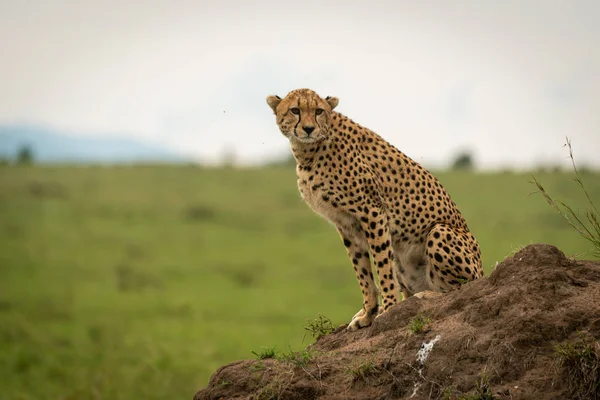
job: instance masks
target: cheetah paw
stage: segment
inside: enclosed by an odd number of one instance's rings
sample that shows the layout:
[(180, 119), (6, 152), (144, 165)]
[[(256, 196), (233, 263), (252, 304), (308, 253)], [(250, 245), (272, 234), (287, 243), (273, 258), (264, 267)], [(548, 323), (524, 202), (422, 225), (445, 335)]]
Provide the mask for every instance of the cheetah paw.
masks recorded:
[(361, 328), (363, 328), (371, 325), (374, 319), (381, 315), (383, 311), (383, 307), (378, 307), (377, 312), (370, 314), (365, 312), (364, 308), (360, 310), (356, 313), (347, 327), (347, 331), (355, 331)]
[(440, 292), (436, 292), (428, 290), (424, 290), (426, 291), (419, 292), (413, 295), (416, 297), (420, 299), (429, 299), (441, 296), (443, 294)]
[(354, 318), (347, 326), (347, 330), (353, 332), (357, 330), (371, 325), (374, 318), (367, 315), (363, 315), (363, 316), (358, 318)]
[(365, 315), (365, 311), (364, 308), (362, 308), (352, 317), (351, 321), (352, 321)]

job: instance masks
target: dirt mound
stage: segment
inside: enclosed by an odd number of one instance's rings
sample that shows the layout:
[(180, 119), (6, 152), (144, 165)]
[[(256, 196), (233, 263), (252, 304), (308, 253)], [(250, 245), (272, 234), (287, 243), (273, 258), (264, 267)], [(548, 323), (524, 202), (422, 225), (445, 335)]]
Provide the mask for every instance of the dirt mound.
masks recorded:
[(408, 299), (377, 319), (372, 326), (352, 333), (341, 327), (332, 333), (321, 337), (305, 351), (277, 359), (239, 361), (222, 367), (213, 374), (207, 388), (197, 393), (194, 399), (539, 399), (600, 399), (600, 349), (597, 341), (600, 337), (600, 262), (570, 260), (554, 246), (532, 244), (500, 263), (489, 277), (465, 285), (458, 290), (441, 296)]

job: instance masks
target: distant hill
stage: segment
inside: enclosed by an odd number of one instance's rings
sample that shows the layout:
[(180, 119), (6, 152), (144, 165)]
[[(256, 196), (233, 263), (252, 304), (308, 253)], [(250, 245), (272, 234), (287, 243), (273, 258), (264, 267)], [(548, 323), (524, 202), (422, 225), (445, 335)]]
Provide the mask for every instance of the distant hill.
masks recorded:
[(33, 150), (35, 162), (65, 162), (90, 163), (154, 162), (178, 163), (190, 161), (183, 156), (160, 147), (147, 144), (134, 140), (115, 136), (97, 137), (75, 136), (43, 127), (16, 125), (11, 126), (0, 126), (0, 158), (14, 159), (18, 149), (25, 145), (29, 146)]

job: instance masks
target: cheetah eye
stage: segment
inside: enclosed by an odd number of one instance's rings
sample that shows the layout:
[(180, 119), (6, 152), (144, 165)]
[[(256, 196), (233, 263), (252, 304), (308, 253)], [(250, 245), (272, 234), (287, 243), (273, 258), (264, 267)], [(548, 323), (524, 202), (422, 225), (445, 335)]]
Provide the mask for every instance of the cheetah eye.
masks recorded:
[(289, 110), (293, 113), (291, 114), (299, 115), (300, 113), (300, 112), (299, 108), (295, 107), (293, 108), (292, 108)]
[(316, 115), (320, 115), (322, 114), (324, 110), (319, 108), (317, 108), (315, 112)]

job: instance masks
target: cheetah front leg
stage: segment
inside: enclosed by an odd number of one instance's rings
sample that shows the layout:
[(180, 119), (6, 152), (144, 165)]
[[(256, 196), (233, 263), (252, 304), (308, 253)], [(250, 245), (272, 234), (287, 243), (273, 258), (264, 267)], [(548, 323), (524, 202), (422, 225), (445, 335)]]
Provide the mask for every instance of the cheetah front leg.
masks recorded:
[(361, 327), (368, 326), (379, 312), (378, 300), (379, 292), (373, 275), (369, 252), (369, 246), (364, 232), (358, 226), (354, 228), (344, 228), (338, 227), (338, 231), (343, 240), (347, 252), (352, 262), (361, 290), (363, 298), (363, 306), (359, 312), (355, 314), (348, 326), (348, 330), (355, 330)]
[[(392, 241), (387, 218), (384, 213), (380, 211), (372, 210), (367, 217), (361, 218), (361, 224), (376, 269), (383, 298), (382, 302), (383, 312), (388, 311), (391, 307), (397, 303), (399, 294), (397, 281), (392, 268), (393, 260)], [(347, 328), (352, 331), (370, 325), (377, 314), (365, 313), (361, 316), (360, 313), (352, 321)]]

